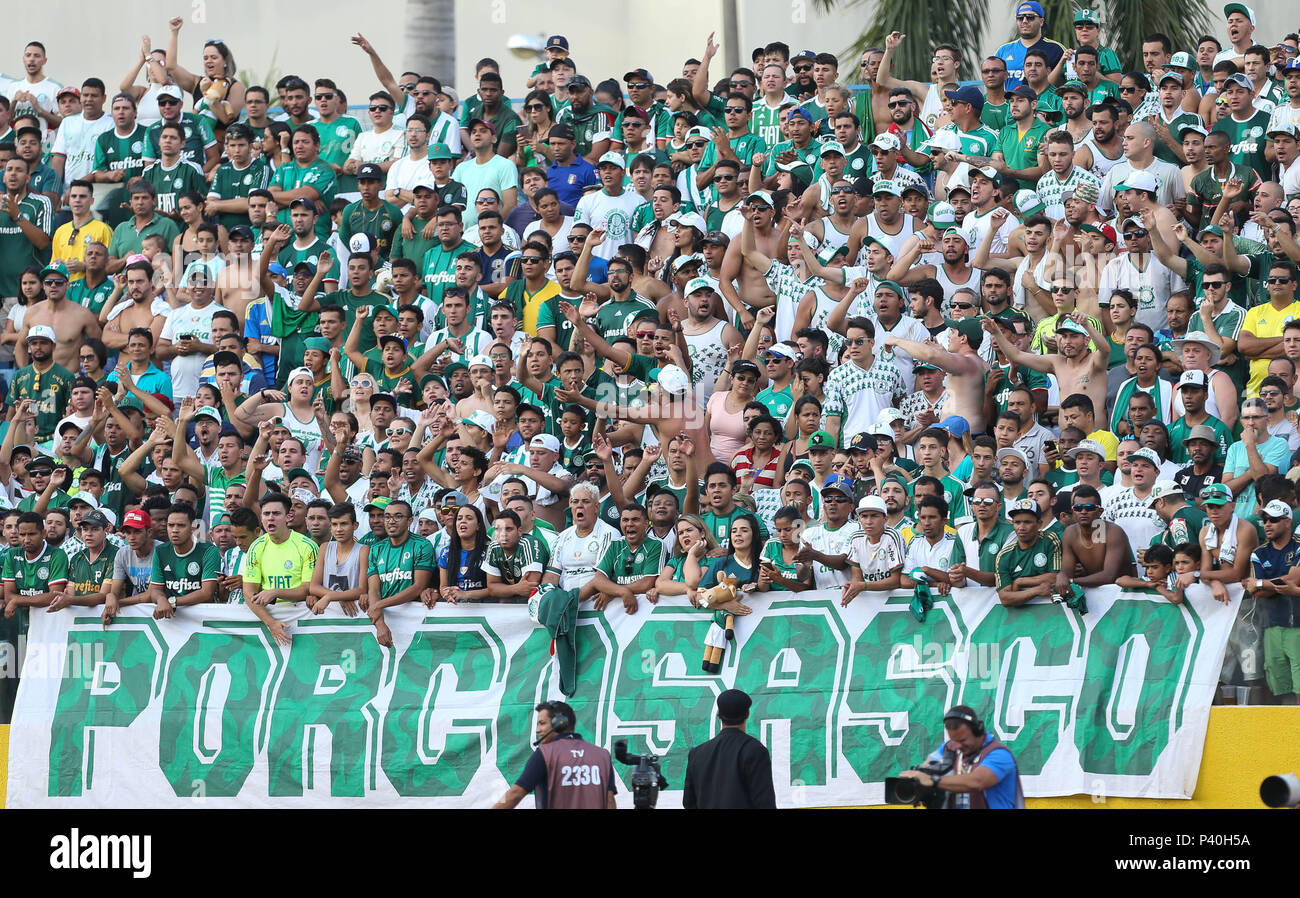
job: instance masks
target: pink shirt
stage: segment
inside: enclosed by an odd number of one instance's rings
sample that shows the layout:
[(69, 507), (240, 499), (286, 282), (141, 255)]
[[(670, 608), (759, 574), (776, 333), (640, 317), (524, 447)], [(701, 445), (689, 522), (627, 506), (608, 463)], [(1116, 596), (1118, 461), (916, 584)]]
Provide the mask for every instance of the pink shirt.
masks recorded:
[(743, 409), (733, 414), (726, 410), (725, 402), (728, 392), (714, 392), (708, 400), (707, 407), (711, 422), (710, 449), (714, 458), (719, 461), (730, 462), (739, 451), (744, 448), (748, 438), (743, 423)]

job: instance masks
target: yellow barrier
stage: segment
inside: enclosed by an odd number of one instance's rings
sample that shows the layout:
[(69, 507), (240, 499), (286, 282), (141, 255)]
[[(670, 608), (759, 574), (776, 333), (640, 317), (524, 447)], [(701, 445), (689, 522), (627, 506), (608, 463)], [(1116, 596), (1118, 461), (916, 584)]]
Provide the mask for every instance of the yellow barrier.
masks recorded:
[[(1258, 793), (1259, 783), (1270, 774), (1300, 771), (1300, 750), (1292, 740), (1279, 736), (1296, 732), (1300, 721), (1300, 707), (1213, 707), (1211, 711), (1197, 790), (1191, 800), (1116, 798), (1099, 801), (1088, 795), (1029, 799), (1030, 808), (1186, 809), (1215, 808), (1262, 808)], [(4, 807), (6, 793), (9, 726), (0, 726), (0, 808)]]

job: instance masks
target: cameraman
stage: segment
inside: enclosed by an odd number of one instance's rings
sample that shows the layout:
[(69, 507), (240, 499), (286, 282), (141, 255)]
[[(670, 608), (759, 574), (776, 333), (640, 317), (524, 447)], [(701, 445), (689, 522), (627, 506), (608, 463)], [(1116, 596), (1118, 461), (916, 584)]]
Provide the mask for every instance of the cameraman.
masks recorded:
[(917, 780), (924, 786), (932, 785), (949, 794), (944, 803), (945, 809), (1024, 809), (1025, 803), (1015, 759), (1009, 749), (985, 731), (984, 724), (969, 706), (959, 705), (947, 711), (943, 719), (949, 740), (929, 756), (928, 762), (943, 762), (945, 753), (951, 752), (955, 755), (952, 771), (937, 778), (918, 770), (904, 770), (898, 776)]
[(535, 807), (539, 809), (615, 809), (616, 784), (609, 751), (587, 742), (574, 732), (575, 713), (566, 702), (548, 701), (537, 705), (536, 750), (529, 759), (521, 776), (493, 809), (513, 809), (530, 792), (535, 793)]

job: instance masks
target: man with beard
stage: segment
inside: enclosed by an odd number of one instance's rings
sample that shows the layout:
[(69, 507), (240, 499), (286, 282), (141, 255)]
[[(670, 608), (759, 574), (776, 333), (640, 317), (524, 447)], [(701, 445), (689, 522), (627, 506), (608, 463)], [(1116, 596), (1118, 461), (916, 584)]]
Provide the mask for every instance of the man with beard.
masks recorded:
[(622, 509), (619, 519), (621, 537), (610, 541), (594, 571), (592, 581), (596, 589), (595, 608), (599, 612), (614, 598), (620, 599), (629, 615), (638, 609), (637, 594), (644, 594), (653, 604), (656, 600), (653, 590), (655, 581), (662, 566), (662, 544), (656, 539), (648, 537), (648, 517), (645, 507), (632, 502)]
[[(1144, 549), (1167, 528), (1165, 523), (1156, 512), (1149, 507), (1149, 498), (1160, 472), (1161, 462), (1157, 453), (1149, 448), (1139, 448), (1128, 455), (1130, 487), (1116, 484), (1099, 491), (1099, 498), (1104, 507), (1104, 520), (1119, 523), (1127, 534), (1133, 546)], [(1076, 521), (1079, 514), (1075, 505)], [(1076, 497), (1080, 488), (1076, 487)]]
[(1088, 109), (1092, 122), (1092, 133), (1082, 141), (1076, 150), (1074, 160), (1076, 165), (1100, 179), (1105, 178), (1110, 170), (1124, 159), (1122, 136), (1118, 128), (1119, 114), (1116, 106), (1106, 103), (1096, 103)]
[(1059, 128), (1071, 137), (1072, 151), (1080, 145), (1092, 131), (1092, 125), (1085, 113), (1089, 103), (1089, 89), (1081, 80), (1070, 80), (1055, 90), (1061, 103), (1064, 119)]
[[(1044, 138), (1045, 152), (1049, 168), (1037, 181), (1034, 189), (1046, 207), (1045, 214), (1054, 221), (1064, 218), (1066, 214), (1063, 195), (1068, 190), (1075, 191), (1080, 184), (1089, 183), (1100, 189), (1100, 181), (1090, 172), (1075, 164), (1075, 147), (1073, 138), (1067, 130), (1053, 131)], [(1066, 99), (1076, 96), (1071, 93)]]
[(981, 586), (993, 586), (996, 578), (996, 557), (1003, 547), (1016, 538), (1012, 525), (1003, 515), (1003, 501), (997, 485), (990, 481), (979, 481), (966, 491), (967, 502), (973, 511), (974, 520), (958, 527), (956, 544), (951, 557), (952, 565), (948, 572), (953, 586), (962, 587), (969, 581)]
[[(68, 370), (78, 370), (77, 352), (85, 338), (98, 338), (101, 332), (97, 317), (89, 309), (67, 299), (67, 295), (70, 279), (67, 267), (59, 260), (43, 268), (39, 275), (44, 287), (45, 301), (33, 306), (26, 314), (23, 323), (26, 333), (37, 327), (54, 334), (53, 358), (55, 363)], [(21, 338), (15, 349), (16, 362), (21, 366), (26, 363), (24, 342)]]
[[(1084, 588), (1112, 584), (1121, 576), (1135, 576), (1132, 549), (1126, 529), (1117, 524), (1102, 519), (1102, 508), (1099, 491), (1090, 486), (1077, 486), (1072, 493), (1074, 522), (1066, 528), (1062, 542), (1062, 565), (1055, 581), (1056, 593), (1068, 595), (1071, 583)], [(1147, 543), (1135, 543), (1143, 552)]]
[[(16, 372), (9, 390), (8, 405), (21, 406), (23, 400), (28, 401), (35, 416), (37, 442), (53, 439), (57, 424), (64, 416), (75, 375), (54, 361), (55, 334), (49, 326), (41, 325), (26, 329), (26, 354), (31, 362)], [(63, 278), (66, 285), (66, 272)]]
[(1107, 345), (1108, 338), (1092, 325), (1086, 316), (1077, 311), (1060, 317), (1057, 324), (1058, 352), (1046, 355), (1026, 352), (1015, 347), (997, 325), (990, 319), (983, 319), (982, 326), (993, 338), (999, 349), (1010, 362), (1041, 372), (1055, 374), (1060, 386), (1060, 394), (1065, 397), (1078, 392), (1090, 398), (1095, 408), (1105, 408), (1108, 362), (1106, 353), (1086, 351), (1089, 341), (1098, 346)]

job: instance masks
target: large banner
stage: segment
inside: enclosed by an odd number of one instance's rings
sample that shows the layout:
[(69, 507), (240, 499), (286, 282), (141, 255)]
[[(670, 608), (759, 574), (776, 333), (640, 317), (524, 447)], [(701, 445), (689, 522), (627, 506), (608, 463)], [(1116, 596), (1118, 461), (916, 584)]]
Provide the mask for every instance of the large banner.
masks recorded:
[[(1047, 602), (1006, 609), (991, 589), (964, 589), (939, 600), (922, 623), (909, 612), (907, 596), (861, 595), (844, 610), (832, 592), (756, 594), (717, 676), (699, 669), (710, 615), (672, 598), (628, 616), (616, 601), (603, 614), (584, 609), (579, 618), (578, 694), (571, 698), (583, 736), (606, 747), (625, 737), (632, 752), (658, 753), (670, 785), (659, 806), (679, 806), (688, 750), (718, 733), (714, 698), (732, 685), (754, 696), (748, 730), (770, 747), (778, 804), (795, 807), (881, 803), (884, 778), (921, 761), (943, 738), (942, 713), (954, 703), (972, 704), (1016, 755), (1027, 795), (1190, 797), (1195, 789), (1209, 709), (1241, 591), (1225, 607), (1197, 585), (1182, 605), (1109, 587), (1089, 591), (1087, 615)], [(137, 606), (106, 628), (86, 610), (35, 611), (11, 734), (8, 802), (11, 807), (486, 807), (517, 778), (532, 750), (537, 702), (561, 697), (547, 633), (518, 605), (438, 605), (432, 612), (416, 604), (387, 612), (395, 646), (380, 647), (367, 618), (275, 608), (291, 625), (292, 644), (283, 648), (242, 606), (196, 605), (158, 622)], [(629, 769), (616, 764), (624, 807)]]

